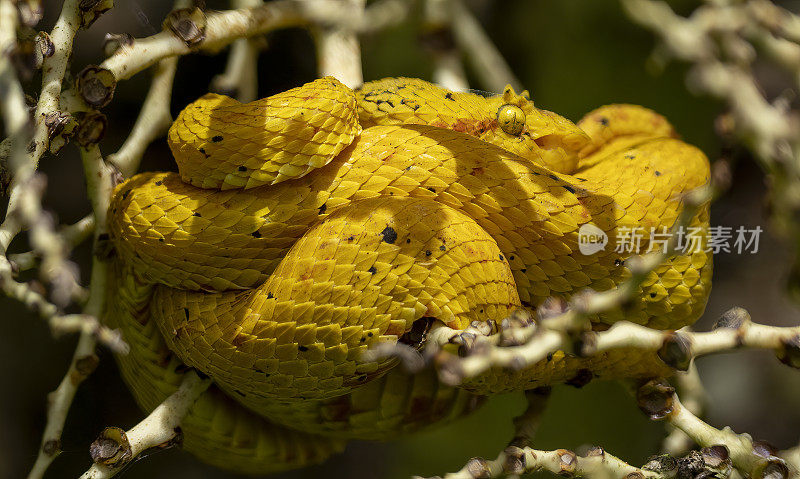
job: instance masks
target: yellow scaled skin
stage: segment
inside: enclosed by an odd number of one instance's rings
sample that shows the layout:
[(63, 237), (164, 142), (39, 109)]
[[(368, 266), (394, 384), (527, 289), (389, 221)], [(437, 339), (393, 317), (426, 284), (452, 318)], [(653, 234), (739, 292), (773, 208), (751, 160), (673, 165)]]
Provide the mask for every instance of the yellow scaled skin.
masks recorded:
[[(670, 374), (655, 355), (621, 351), (583, 359), (559, 352), (547, 360), (517, 372), (492, 370), (456, 388), (440, 385), (432, 370), (408, 377), (390, 360), (366, 361), (361, 354), (374, 344), (401, 340), (420, 348), (422, 339), (412, 328), (434, 320), (459, 329), (473, 321), (502, 320), (515, 308), (536, 306), (552, 295), (567, 298), (583, 289), (610, 290), (631, 275), (624, 262), (632, 254), (613, 251), (624, 228), (643, 228), (642, 253), (648, 250), (650, 229), (671, 228), (681, 210), (681, 194), (708, 182), (708, 161), (700, 151), (678, 140), (664, 118), (639, 106), (613, 105), (595, 110), (576, 125), (555, 114), (535, 108), (525, 92), (518, 96), (509, 88), (497, 98), (450, 92), (418, 79), (387, 79), (367, 84), (355, 93), (329, 77), (248, 105), (211, 94), (188, 106), (175, 121), (168, 138), (181, 173), (144, 173), (118, 186), (110, 207), (109, 229), (118, 254), (110, 297), (109, 322), (123, 331), (133, 350), (118, 361), (140, 405), (149, 410), (178, 386), (182, 363), (213, 377), (215, 384), (190, 412), (184, 424), (185, 447), (211, 463), (246, 472), (268, 472), (315, 462), (340, 449), (346, 438), (384, 439), (456, 418), (480, 405), (480, 395), (566, 382), (580, 384), (592, 378), (646, 377)], [(712, 258), (705, 251), (671, 257), (650, 274), (627, 309), (605, 312), (592, 320), (599, 325), (625, 320), (667, 330), (693, 323), (703, 311), (710, 288)], [(610, 247), (589, 256), (578, 252), (578, 229), (588, 223), (607, 233)], [(708, 212), (704, 206), (691, 225), (707, 229)]]

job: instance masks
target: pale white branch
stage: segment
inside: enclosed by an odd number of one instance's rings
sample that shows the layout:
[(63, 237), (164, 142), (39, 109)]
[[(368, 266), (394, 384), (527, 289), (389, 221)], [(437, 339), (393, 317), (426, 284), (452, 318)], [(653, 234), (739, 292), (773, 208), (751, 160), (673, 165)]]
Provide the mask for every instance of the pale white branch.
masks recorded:
[(211, 379), (201, 379), (195, 372), (188, 372), (177, 391), (166, 399), (143, 420), (127, 432), (106, 430), (92, 446), (92, 455), (95, 463), (82, 475), (80, 479), (104, 479), (112, 477), (126, 464), (145, 450), (170, 444), (180, 433), (180, 426), (184, 417), (195, 402), (211, 383)]
[(719, 430), (704, 422), (682, 405), (673, 388), (661, 380), (653, 380), (643, 385), (637, 392), (637, 398), (640, 408), (654, 419), (665, 419), (673, 426), (683, 431), (696, 443), (706, 448), (724, 446), (725, 459), (730, 458), (734, 467), (747, 477), (763, 477), (786, 478), (798, 471), (791, 471), (785, 460), (761, 448), (756, 448), (750, 435), (736, 433), (728, 427)]
[[(683, 399), (683, 405), (693, 414), (697, 416), (702, 416), (707, 403), (707, 396), (700, 377), (699, 372), (694, 361), (692, 361), (687, 371), (683, 372), (679, 372), (675, 375), (674, 380), (680, 394)], [(662, 451), (673, 456), (684, 454), (694, 447), (694, 441), (682, 431), (671, 426), (671, 431), (664, 440), (662, 444)]]
[[(361, 55), (359, 40), (355, 31), (336, 24), (322, 25), (314, 28), (317, 51), (317, 59), (319, 76), (333, 76), (350, 88), (359, 87), (363, 82)], [(364, 17), (364, 0), (336, 0), (339, 4), (341, 9), (349, 12), (350, 16), (358, 21)]]
[(172, 122), (172, 118), (169, 108), (174, 79), (177, 66), (177, 57), (172, 57), (160, 61), (155, 68), (151, 85), (136, 121), (128, 137), (119, 150), (115, 153), (108, 156), (108, 162), (118, 168), (124, 177), (131, 177), (138, 169), (140, 161), (148, 145), (157, 138), (166, 133)]
[[(60, 451), (61, 437), (65, 421), (78, 386), (96, 367), (98, 359), (94, 352), (98, 339), (116, 347), (118, 353), (127, 353), (127, 346), (121, 339), (117, 333), (101, 326), (98, 319), (102, 316), (104, 310), (107, 286), (108, 267), (102, 258), (95, 256), (92, 263), (91, 280), (89, 290), (89, 299), (84, 308), (82, 317), (75, 321), (75, 327), (82, 327), (80, 338), (69, 369), (57, 389), (51, 394), (47, 412), (47, 422), (37, 459), (27, 479), (40, 479)], [(113, 172), (105, 163), (96, 144), (85, 148), (81, 148), (81, 152), (89, 197), (92, 204), (95, 227), (94, 241), (96, 245), (100, 235), (106, 232), (106, 214), (113, 185)], [(87, 329), (87, 325), (99, 325), (96, 331)]]
[(433, 32), (435, 36), (445, 37), (432, 42), (433, 70), (432, 81), (452, 91), (466, 91), (469, 87), (461, 58), (461, 52), (451, 42), (451, 17), (449, 11), (449, 0), (426, 0), (424, 7), (424, 17), (425, 27)]
[(461, 0), (450, 0), (450, 9), (451, 23), (455, 40), (468, 59), (474, 64), (474, 70), (484, 89), (495, 92), (502, 92), (508, 83), (518, 91), (522, 89), (521, 83), (516, 77), (499, 51), (483, 29), (478, 21)]

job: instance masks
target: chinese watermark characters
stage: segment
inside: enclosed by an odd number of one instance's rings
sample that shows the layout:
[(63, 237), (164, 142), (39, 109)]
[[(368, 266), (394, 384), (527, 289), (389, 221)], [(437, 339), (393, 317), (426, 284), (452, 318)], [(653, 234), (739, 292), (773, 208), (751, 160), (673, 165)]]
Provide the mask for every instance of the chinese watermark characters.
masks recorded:
[[(654, 252), (666, 253), (669, 247), (670, 241), (674, 241), (675, 253), (691, 254), (698, 252), (747, 254), (756, 254), (759, 249), (760, 234), (764, 230), (759, 226), (753, 228), (725, 226), (695, 227), (679, 227), (675, 232), (663, 226), (659, 228), (629, 227), (622, 226), (616, 229), (616, 239), (613, 243), (614, 252), (624, 254), (640, 254)], [(597, 226), (586, 223), (579, 230), (579, 248), (582, 254), (590, 255), (606, 249), (609, 242), (608, 234)]]

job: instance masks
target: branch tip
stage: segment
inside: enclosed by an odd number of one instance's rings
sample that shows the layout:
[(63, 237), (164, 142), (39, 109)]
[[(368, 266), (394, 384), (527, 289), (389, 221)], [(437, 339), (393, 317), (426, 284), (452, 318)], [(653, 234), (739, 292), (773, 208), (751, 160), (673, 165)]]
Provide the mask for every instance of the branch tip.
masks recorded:
[(166, 18), (163, 23), (163, 28), (170, 31), (175, 35), (189, 47), (194, 47), (201, 43), (205, 38), (206, 27), (207, 21), (205, 13), (198, 7), (173, 10)]
[(132, 458), (132, 448), (126, 433), (123, 429), (116, 427), (106, 427), (100, 434), (96, 440), (90, 445), (90, 455), (94, 463), (113, 468), (119, 468), (127, 464)]
[(676, 406), (674, 400), (675, 389), (662, 379), (655, 379), (647, 382), (640, 387), (637, 391), (637, 403), (640, 409), (649, 417), (653, 420), (660, 420), (665, 418), (674, 412)]
[(113, 97), (116, 86), (116, 79), (113, 73), (108, 69), (95, 65), (88, 65), (78, 74), (77, 85), (77, 90), (86, 103), (97, 109), (105, 107)]

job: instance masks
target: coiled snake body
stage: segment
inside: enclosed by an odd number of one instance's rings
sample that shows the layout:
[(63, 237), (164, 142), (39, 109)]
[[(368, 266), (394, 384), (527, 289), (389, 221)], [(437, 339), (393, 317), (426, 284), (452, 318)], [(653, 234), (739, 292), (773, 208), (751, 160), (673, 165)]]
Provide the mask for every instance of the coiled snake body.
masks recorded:
[[(408, 376), (390, 360), (364, 360), (361, 353), (379, 343), (407, 339), (414, 323), (426, 317), (460, 330), (473, 321), (503, 320), (517, 306), (535, 306), (552, 296), (567, 298), (581, 289), (610, 290), (631, 275), (624, 262), (629, 255), (608, 247), (592, 255), (578, 252), (578, 229), (588, 223), (607, 233), (611, 246), (624, 228), (671, 228), (681, 210), (681, 194), (708, 182), (708, 161), (699, 150), (678, 140), (664, 118), (639, 106), (616, 105), (599, 108), (576, 125), (558, 115), (535, 108), (525, 91), (519, 96), (510, 89), (495, 97), (450, 92), (420, 80), (399, 78), (371, 82), (354, 92), (330, 77), (248, 104), (210, 94), (189, 105), (172, 125), (168, 139), (181, 173), (143, 173), (118, 186), (110, 206), (108, 227), (117, 252), (109, 297), (108, 323), (121, 329), (133, 349), (118, 362), (138, 402), (149, 411), (176, 388), (187, 365), (213, 377), (215, 386), (203, 395), (183, 422), (184, 447), (210, 463), (244, 472), (270, 472), (316, 462), (341, 449), (348, 438), (384, 439), (459, 417), (477, 407), (485, 394), (596, 377), (649, 377), (669, 372), (659, 358), (621, 350), (584, 359), (561, 353), (520, 371), (491, 370), (455, 388), (440, 384), (434, 371)], [(677, 328), (693, 322), (702, 313), (710, 288), (711, 256), (703, 251), (673, 256), (649, 275), (630, 305), (592, 318), (597, 328), (624, 319), (657, 328)], [(708, 208), (702, 208), (691, 224), (707, 228)], [(640, 252), (648, 250), (649, 237), (643, 237)]]

